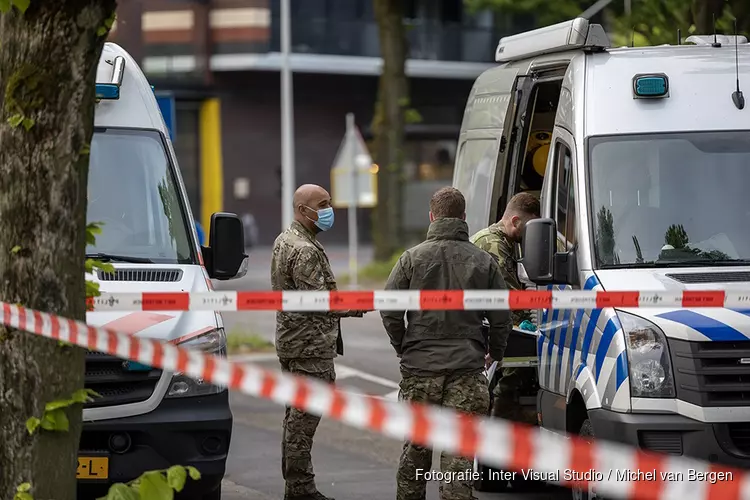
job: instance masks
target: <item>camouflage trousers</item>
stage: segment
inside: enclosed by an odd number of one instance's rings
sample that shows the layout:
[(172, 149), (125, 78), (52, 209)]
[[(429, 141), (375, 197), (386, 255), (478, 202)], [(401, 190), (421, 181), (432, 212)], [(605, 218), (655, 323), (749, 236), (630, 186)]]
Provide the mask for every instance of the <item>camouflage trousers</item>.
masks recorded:
[(524, 407), (520, 405), (519, 400), (520, 393), (524, 386), (530, 383), (522, 378), (530, 375), (530, 370), (526, 370), (517, 368), (504, 368), (500, 379), (492, 391), (493, 399), (491, 413), (493, 417), (519, 422), (523, 422), (532, 425), (537, 425), (537, 412), (535, 407)]
[[(311, 455), (314, 435), (320, 421), (320, 417), (306, 413), (291, 407), (287, 407), (283, 424), (282, 443), (282, 475), (285, 480), (285, 498), (289, 497), (312, 494), (316, 491)], [(331, 383), (335, 381), (334, 359), (311, 358), (307, 359), (280, 359), (282, 371), (288, 372), (315, 378)]]
[[(406, 401), (424, 403), (444, 406), (468, 413), (486, 415), (489, 409), (489, 394), (487, 378), (481, 373), (427, 377), (404, 376), (400, 384), (399, 399)], [(426, 495), (426, 481), (423, 474), (431, 472), (433, 450), (406, 442), (400, 458), (397, 476), (397, 500), (424, 500)], [(440, 499), (445, 500), (469, 500), (473, 498), (472, 491), (473, 482), (470, 477), (459, 478), (457, 473), (471, 471), (473, 466), (473, 457), (456, 457), (443, 452), (440, 459), (441, 472), (446, 473), (453, 473), (450, 482), (440, 482)]]

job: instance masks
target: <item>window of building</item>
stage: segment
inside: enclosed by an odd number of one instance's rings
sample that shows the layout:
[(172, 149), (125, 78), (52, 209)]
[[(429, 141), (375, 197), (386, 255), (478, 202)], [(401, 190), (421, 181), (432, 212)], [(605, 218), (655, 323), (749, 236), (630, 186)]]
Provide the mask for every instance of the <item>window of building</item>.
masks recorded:
[(453, 176), (456, 142), (443, 140), (407, 140), (405, 146), (405, 156), (404, 171), (407, 181), (445, 181), (450, 183)]

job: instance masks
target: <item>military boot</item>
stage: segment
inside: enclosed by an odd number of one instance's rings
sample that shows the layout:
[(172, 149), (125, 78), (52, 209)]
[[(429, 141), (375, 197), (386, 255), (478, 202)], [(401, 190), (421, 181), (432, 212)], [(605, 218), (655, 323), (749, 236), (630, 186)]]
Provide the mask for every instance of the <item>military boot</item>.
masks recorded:
[(284, 500), (336, 500), (332, 497), (328, 497), (316, 490), (313, 494), (293, 495), (285, 495)]

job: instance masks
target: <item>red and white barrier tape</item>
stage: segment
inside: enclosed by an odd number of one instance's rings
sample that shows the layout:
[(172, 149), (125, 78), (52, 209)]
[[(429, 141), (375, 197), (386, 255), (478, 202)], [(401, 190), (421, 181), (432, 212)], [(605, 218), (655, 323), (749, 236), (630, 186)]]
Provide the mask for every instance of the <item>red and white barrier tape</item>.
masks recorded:
[(631, 308), (678, 308), (709, 307), (750, 308), (750, 291), (683, 291), (679, 292), (595, 291), (564, 290), (560, 291), (507, 291), (491, 290), (375, 291), (298, 292), (238, 291), (143, 293), (104, 293), (88, 302), (93, 311), (167, 310), (172, 311), (189, 310), (231, 311), (254, 310), (317, 311), (342, 310), (496, 310), (525, 309), (598, 309), (610, 307)]
[[(377, 397), (343, 392), (317, 380), (267, 370), (248, 364), (244, 365), (149, 339), (140, 339), (127, 334), (89, 326), (83, 323), (0, 302), (4, 325), (173, 372), (178, 372), (254, 396), (271, 400), (281, 405), (290, 405), (311, 413), (337, 420), (354, 427), (370, 430), (400, 440), (407, 439), (421, 445), (440, 449), (463, 456), (476, 457), (483, 463), (506, 470), (533, 470), (539, 473), (558, 474), (561, 484), (586, 483), (590, 478), (596, 480), (597, 491), (606, 496), (637, 499), (702, 499), (719, 500), (750, 499), (750, 472), (680, 457), (652, 454), (618, 444), (603, 442), (589, 443), (577, 437), (565, 437), (525, 425), (496, 419), (478, 418), (437, 407), (386, 401)], [(671, 481), (664, 478), (671, 473), (682, 474), (682, 480)], [(725, 479), (715, 480), (718, 474), (724, 474)], [(645, 474), (654, 475), (650, 481)]]

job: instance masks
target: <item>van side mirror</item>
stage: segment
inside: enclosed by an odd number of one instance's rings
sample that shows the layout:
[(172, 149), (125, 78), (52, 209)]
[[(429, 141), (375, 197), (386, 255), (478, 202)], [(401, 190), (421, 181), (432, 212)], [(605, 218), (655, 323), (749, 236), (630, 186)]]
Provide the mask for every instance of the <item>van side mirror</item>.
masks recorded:
[(548, 218), (530, 220), (525, 227), (522, 244), (523, 258), (521, 262), (530, 281), (540, 286), (555, 284), (575, 284), (577, 280), (577, 271), (575, 251), (564, 253), (557, 253), (557, 230), (555, 220)]
[(220, 280), (228, 280), (243, 277), (247, 272), (247, 257), (244, 246), (244, 230), (242, 222), (237, 215), (229, 213), (213, 213), (211, 217), (209, 236), (209, 247), (202, 247), (204, 262), (210, 278)]
[(538, 285), (550, 284), (553, 278), (554, 266), (554, 257), (556, 246), (556, 232), (555, 221), (551, 219), (535, 219), (528, 222), (525, 226), (522, 242), (522, 249), (523, 255), (522, 264), (530, 281)]

